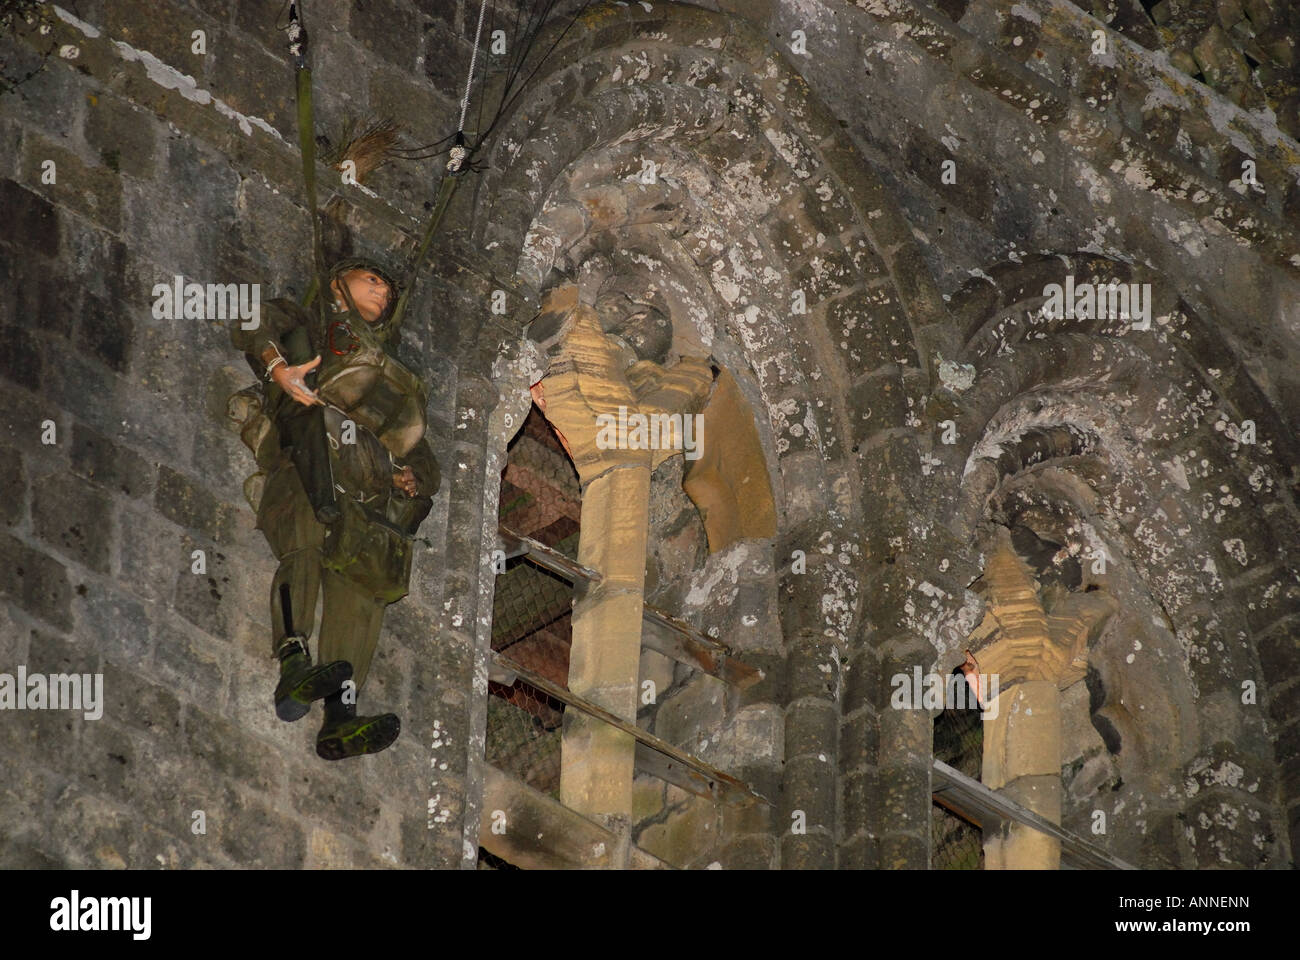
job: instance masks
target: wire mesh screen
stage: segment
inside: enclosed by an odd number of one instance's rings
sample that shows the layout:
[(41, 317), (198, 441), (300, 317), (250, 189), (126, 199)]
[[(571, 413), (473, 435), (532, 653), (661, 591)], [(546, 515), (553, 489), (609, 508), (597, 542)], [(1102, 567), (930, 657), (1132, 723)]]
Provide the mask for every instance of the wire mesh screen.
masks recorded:
[[(519, 434), (512, 443), (502, 480), (499, 516), (501, 524), (573, 558), (577, 551), (580, 514), (580, 494), (577, 475), (550, 427), (534, 406)], [(505, 570), (496, 577), (493, 607), (492, 650), (561, 687), (567, 687), (573, 590), (567, 581), (519, 556), (507, 561)], [(565, 705), (519, 679), (509, 686), (490, 681), (485, 760), (533, 787), (558, 799), (559, 789), (561, 727)]]
[[(982, 759), (983, 728), (980, 710), (948, 708), (935, 718), (933, 732), (934, 757), (978, 781), (981, 773)], [(932, 804), (932, 868), (944, 870), (980, 870), (984, 868), (984, 856), (981, 829), (942, 806), (937, 801)]]

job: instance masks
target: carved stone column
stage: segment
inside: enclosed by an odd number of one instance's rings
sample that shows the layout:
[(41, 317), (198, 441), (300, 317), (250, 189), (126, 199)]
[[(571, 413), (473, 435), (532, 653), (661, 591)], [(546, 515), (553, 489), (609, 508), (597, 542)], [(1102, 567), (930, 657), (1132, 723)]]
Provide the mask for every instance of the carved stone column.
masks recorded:
[[(544, 299), (537, 325), (550, 333), (551, 360), (535, 396), (543, 413), (561, 436), (578, 470), (582, 491), (582, 511), (578, 561), (600, 573), (602, 580), (577, 598), (574, 605), (568, 688), (623, 718), (635, 722), (637, 700), (650, 482), (652, 468), (678, 450), (641, 448), (632, 443), (610, 445), (606, 417), (625, 422), (635, 414), (697, 409), (713, 380), (707, 364), (683, 362), (668, 370), (644, 361), (626, 369), (626, 356), (607, 338), (594, 309), (579, 300), (576, 284), (556, 288)], [(612, 828), (631, 820), (635, 741), (626, 733), (575, 710), (567, 710), (562, 743), (560, 799), (564, 805)]]
[[(985, 617), (970, 639), (982, 675), (998, 678), (996, 699), (990, 699), (994, 687), (981, 692), (986, 702), (982, 782), (1056, 824), (1061, 819), (1061, 690), (1084, 677), (1089, 644), (1116, 608), (1113, 598), (1101, 592), (1071, 594), (1059, 589), (1041, 591), (1028, 566), (1014, 553), (1007, 530), (1000, 529), (998, 542), (988, 560), (983, 579), (988, 595)], [(1060, 842), (1032, 828), (1016, 822), (984, 837), (986, 869), (1059, 869)]]

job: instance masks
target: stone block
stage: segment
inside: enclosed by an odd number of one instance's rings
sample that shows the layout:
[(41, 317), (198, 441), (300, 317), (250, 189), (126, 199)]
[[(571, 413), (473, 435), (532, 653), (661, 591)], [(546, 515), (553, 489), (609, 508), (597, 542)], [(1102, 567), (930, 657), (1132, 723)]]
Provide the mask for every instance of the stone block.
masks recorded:
[(668, 698), (662, 698), (656, 715), (655, 734), (672, 744), (689, 750), (698, 749), (701, 741), (715, 739), (722, 726), (726, 708), (726, 684), (710, 676), (701, 673), (679, 692)]
[(112, 504), (99, 488), (84, 480), (55, 474), (35, 480), (32, 510), (33, 528), (37, 536), (67, 558), (100, 573), (109, 574), (113, 545)]
[(83, 127), (83, 134), (88, 145), (99, 154), (102, 164), (112, 171), (143, 180), (150, 180), (155, 174), (155, 157), (159, 151), (157, 132), (158, 122), (151, 114), (120, 98), (106, 92), (89, 97)]
[[(424, 32), (434, 25), (435, 21), (427, 19), (406, 0), (363, 0), (352, 5), (350, 16), (350, 33), (361, 46), (406, 71), (413, 71), (421, 55), (421, 43)], [(462, 63), (458, 55), (461, 51), (441, 47), (429, 49), (429, 58), (448, 59), (459, 64), (463, 76), (468, 67), (468, 56)]]
[(834, 831), (837, 805), (834, 753), (808, 754), (785, 762), (781, 820), (782, 829), (788, 833), (796, 821), (793, 816), (801, 811), (807, 829), (821, 828), (830, 831)]
[[(205, 544), (199, 544), (185, 536), (176, 550), (172, 552), (172, 575), (175, 585), (173, 596), (175, 610), (198, 628), (211, 635), (225, 639), (231, 637), (233, 619), (240, 614), (229, 601), (222, 603), (228, 592), (238, 598), (238, 591), (231, 588), (232, 565), (223, 552)], [(194, 550), (203, 550), (206, 573), (195, 573), (193, 557)]]
[(738, 705), (742, 707), (764, 703), (777, 704), (786, 702), (788, 697), (786, 689), (785, 654), (745, 654), (740, 659), (746, 664), (764, 672), (764, 678), (740, 691)]
[[(891, 287), (877, 285), (828, 302), (825, 315), (826, 329), (833, 343), (837, 343), (850, 361), (853, 372), (860, 375), (875, 372), (885, 364), (916, 365), (917, 359), (905, 313)], [(850, 396), (851, 417), (855, 413), (871, 425), (871, 431), (888, 427), (898, 427), (904, 424), (905, 417), (892, 418), (870, 404), (870, 399)]]
[[(30, 248), (14, 244), (12, 249), (13, 260), (0, 267), (0, 281), (4, 282), (3, 296), (11, 308), (7, 315), (0, 315), (0, 322), (13, 322), (33, 335), (39, 330), (43, 334), (56, 334), (66, 337), (71, 335), (75, 319), (79, 315), (81, 287), (77, 284), (70, 284), (63, 272), (54, 264), (30, 255)], [(23, 268), (16, 269), (20, 262)]]
[(652, 682), (655, 693), (655, 703), (647, 705), (640, 698), (638, 702), (638, 712), (654, 711), (661, 695), (671, 687), (673, 680), (675, 661), (652, 650), (642, 649), (640, 657), (639, 680), (639, 689), (644, 691), (646, 682)]
[(87, 673), (94, 674), (100, 671), (100, 655), (97, 649), (71, 641), (47, 632), (33, 629), (30, 633), (29, 645), (25, 660), (29, 673)]
[[(780, 499), (778, 509), (785, 528), (796, 531), (806, 530), (813, 525), (820, 526), (825, 519), (826, 490), (828, 486), (826, 466), (817, 450), (806, 450), (801, 453), (785, 453), (780, 460)], [(780, 565), (788, 568), (795, 561), (791, 551), (798, 549), (808, 554), (815, 546), (815, 538), (805, 541), (799, 533), (783, 536), (779, 556)]]
[(778, 828), (775, 811), (765, 803), (755, 800), (741, 803), (725, 803), (721, 805), (723, 835), (729, 839), (756, 834), (772, 835)]
[(165, 741), (173, 741), (180, 735), (180, 703), (173, 691), (138, 674), (106, 661), (102, 666), (104, 699), (103, 708), (104, 716), (128, 727), (135, 727)]
[[(275, 792), (282, 779), (281, 764), (273, 749), (248, 734), (245, 729), (207, 709), (197, 709), (190, 707), (186, 712), (182, 742), (189, 753), (202, 759), (225, 776), (236, 782), (268, 794)], [(272, 684), (268, 675), (265, 707), (266, 713), (272, 713)]]
[(842, 804), (842, 819), (840, 826), (842, 833), (850, 836), (861, 833), (871, 834), (881, 829), (883, 806), (880, 794), (880, 783), (874, 768), (847, 775), (841, 782)]
[(993, 195), (998, 179), (992, 170), (973, 157), (954, 153), (919, 129), (911, 130), (905, 150), (906, 167), (926, 184), (944, 201), (965, 212), (976, 221), (987, 219), (992, 209)]
[(211, 839), (211, 832), (197, 835), (190, 833), (190, 828), (196, 821), (185, 818), (178, 818), (184, 820), (169, 830), (159, 829), (151, 823), (143, 823), (135, 830), (131, 839), (127, 861), (130, 869), (196, 869), (229, 867)]
[(788, 261), (797, 261), (820, 252), (828, 251), (830, 242), (835, 236), (826, 232), (816, 220), (809, 206), (808, 198), (803, 193), (797, 193), (773, 210), (768, 219), (777, 251)]
[(148, 659), (152, 644), (151, 626), (154, 614), (162, 612), (148, 609), (130, 595), (117, 589), (112, 582), (99, 578), (93, 578), (86, 583), (77, 585), (72, 602), (77, 635), (96, 645), (106, 656), (123, 666), (134, 669), (141, 668)]
[[(35, 134), (24, 139), (22, 167), (22, 179), (55, 203), (65, 206), (113, 232), (121, 228), (122, 190), (120, 177), (107, 167), (89, 167), (75, 154), (51, 140)], [(42, 183), (43, 163), (48, 160), (54, 162), (57, 176), (53, 184)]]
[(928, 835), (924, 838), (908, 834), (890, 834), (882, 837), (879, 844), (879, 869), (896, 870), (906, 869), (911, 870), (921, 870), (929, 868), (929, 840)]
[(834, 652), (836, 648), (834, 641), (818, 634), (797, 640), (792, 646), (786, 660), (789, 698), (793, 701), (806, 697), (814, 697), (830, 701), (835, 695), (839, 682), (839, 670)]
[(824, 755), (835, 758), (837, 751), (838, 712), (831, 701), (802, 700), (791, 704), (787, 710), (785, 721), (785, 754), (787, 761), (805, 755)]
[[(206, 72), (212, 94), (240, 113), (263, 120), (288, 141), (297, 145), (296, 113), (292, 82), (293, 73), (283, 48), (282, 35), (273, 35), (264, 21), (258, 25), (256, 35), (266, 38), (271, 34), (275, 53), (271, 53), (260, 44), (252, 42), (236, 31), (221, 29), (214, 36), (210, 33)], [(232, 136), (245, 138), (239, 127), (231, 127)], [(328, 34), (317, 29), (310, 38), (315, 40)], [(318, 8), (311, 12), (318, 21), (322, 14)], [(318, 111), (317, 122), (322, 118)]]
[(853, 387), (849, 395), (850, 419), (852, 427), (851, 443), (855, 454), (873, 436), (882, 430), (902, 427), (914, 416), (909, 405), (907, 393), (897, 367), (891, 365), (878, 372), (860, 379)]
[(21, 456), (16, 449), (7, 445), (0, 445), (0, 490), (5, 490), (5, 496), (0, 502), (0, 521), (7, 527), (14, 527), (26, 516), (28, 491), (26, 474)]
[[(153, 668), (158, 678), (170, 683), (189, 700), (205, 705), (209, 709), (216, 709), (224, 704), (226, 681), (230, 674), (230, 649), (223, 644), (214, 644), (209, 637), (199, 637), (189, 628), (183, 628), (165, 622), (159, 628), (156, 647), (153, 651)], [(269, 627), (265, 636), (268, 677), (274, 675), (270, 668), (270, 632)]]
[(63, 870), (67, 866), (60, 858), (40, 848), (39, 844), (44, 842), (45, 838), (33, 838), (29, 840), (20, 840), (12, 836), (0, 837), (4, 842), (0, 844), (0, 869), (11, 870)]
[(70, 865), (84, 869), (123, 869), (127, 867), (131, 838), (135, 829), (130, 817), (123, 812), (116, 798), (104, 798), (92, 793), (79, 793), (55, 806), (45, 826), (56, 839), (56, 847)]
[[(370, 111), (374, 117), (393, 117), (402, 123), (408, 142), (429, 143), (446, 137), (446, 119), (454, 108), (458, 117), (461, 92), (448, 97), (436, 92), (427, 80), (421, 80), (413, 67), (395, 69), (385, 66), (371, 71), (369, 78)], [(421, 166), (409, 164), (386, 165), (375, 171), (372, 187), (384, 195), (394, 197), (421, 196), (431, 189), (428, 170)], [(475, 79), (474, 100), (482, 95), (480, 88), (481, 73)], [(464, 83), (464, 71), (468, 66), (468, 54), (460, 66), (460, 84)], [(420, 41), (418, 33), (413, 33), (411, 39), (417, 49)]]
[(130, 313), (122, 309), (121, 304), (113, 304), (93, 294), (86, 295), (77, 324), (76, 345), (90, 357), (98, 360), (117, 373), (125, 373), (129, 367), (134, 334), (134, 322)]
[(1300, 718), (1300, 683), (1295, 682), (1296, 674), (1279, 674), (1292, 679), (1281, 683), (1275, 682), (1269, 689), (1269, 717), (1278, 724), (1286, 724)]
[(0, 534), (0, 596), (4, 596), (16, 603), (29, 614), (65, 630), (72, 629), (71, 601), (72, 591), (67, 570), (60, 562), (6, 534)]
[(36, 393), (42, 392), (43, 382), (44, 350), (39, 339), (30, 332), (19, 327), (6, 324), (0, 328), (0, 335), (10, 347), (0, 359), (0, 375), (14, 383)]
[(826, 249), (812, 253), (807, 262), (795, 270), (791, 277), (791, 287), (803, 292), (806, 305), (810, 308), (821, 302), (845, 293), (858, 282), (858, 276), (852, 260), (837, 241), (828, 241)]
[(162, 61), (182, 73), (201, 78), (205, 71), (206, 55), (193, 52), (192, 32), (196, 29), (205, 29), (209, 52), (215, 52), (212, 31), (215, 22), (191, 7), (168, 0), (115, 0), (105, 5), (101, 27), (112, 38), (149, 52)]
[[(1286, 566), (1279, 566), (1273, 570), (1232, 587), (1233, 606), (1242, 612), (1249, 630), (1260, 632), (1268, 630), (1280, 619), (1300, 612), (1300, 575)], [(1223, 546), (1224, 552), (1232, 557), (1253, 556), (1256, 551), (1248, 536), (1229, 539)], [(1241, 568), (1237, 561), (1221, 554), (1216, 566), (1221, 571), (1232, 571)]]
[(127, 447), (100, 434), (84, 424), (73, 423), (70, 457), (73, 473), (91, 480), (107, 488), (134, 497), (146, 496), (152, 491), (156, 466)]
[(719, 835), (719, 816), (715, 804), (708, 799), (691, 797), (670, 812), (662, 822), (654, 823), (642, 830), (634, 839), (638, 846), (665, 861), (681, 868), (688, 868), (697, 864), (705, 864), (714, 858), (714, 851)]
[(222, 831), (221, 849), (238, 867), (259, 867), (294, 868), (303, 866), (306, 858), (306, 839), (303, 826), (296, 820), (283, 816), (261, 803), (247, 801), (238, 811), (229, 828)]
[(236, 525), (235, 510), (228, 504), (219, 501), (212, 494), (189, 478), (164, 464), (159, 464), (154, 502), (158, 512), (180, 526), (198, 531), (219, 544), (230, 542), (233, 538)]
[(634, 779), (632, 797), (632, 821), (634, 829), (652, 818), (657, 818), (666, 805), (665, 792), (665, 783), (655, 777), (639, 773)]
[[(151, 510), (138, 509), (129, 506), (121, 512), (119, 556), (120, 577), (136, 595), (151, 601), (161, 601), (170, 604), (180, 570), (191, 570), (193, 541), (183, 532)], [(154, 477), (151, 473), (149, 480), (151, 486)], [(184, 549), (188, 544), (192, 550)]]
[(696, 862), (696, 868), (709, 869), (713, 863), (717, 863), (721, 869), (738, 870), (769, 870), (775, 868), (777, 857), (777, 844), (773, 838), (759, 835), (751, 835), (729, 841), (716, 855), (714, 859), (701, 859)]
[[(847, 772), (858, 771), (877, 763), (879, 748), (879, 731), (877, 717), (869, 710), (865, 710), (842, 721), (840, 733), (840, 749), (839, 753), (841, 769)], [(855, 663), (854, 669), (858, 669)]]
[(777, 707), (766, 704), (747, 706), (737, 711), (729, 726), (716, 738), (717, 750), (711, 761), (725, 770), (746, 768), (750, 766), (771, 767), (779, 763), (784, 751), (782, 713)]
[(889, 765), (881, 767), (878, 773), (880, 812), (879, 829), (882, 835), (900, 832), (928, 831), (930, 822), (931, 788), (928, 766), (916, 763), (904, 765)]
[(325, 781), (296, 782), (293, 794), (294, 808), (301, 814), (304, 822), (314, 824), (331, 824), (357, 835), (367, 835), (377, 824), (382, 811), (382, 799), (369, 791), (357, 791), (355, 778), (341, 778), (337, 782)]
[[(59, 445), (60, 439), (67, 437), (68, 417), (55, 400), (47, 396), (38, 396), (0, 376), (0, 438), (24, 453), (26, 466), (30, 475), (66, 468), (66, 448)], [(55, 444), (44, 444), (47, 420), (55, 425)]]
[(827, 834), (787, 835), (781, 837), (781, 869), (798, 870), (821, 869), (826, 870), (835, 869), (835, 852), (833, 838)]
[[(118, 802), (126, 802), (138, 789), (138, 779), (151, 777), (141, 762), (141, 748), (129, 734), (111, 719), (102, 719), (95, 721), (76, 720), (79, 736), (75, 746), (79, 752), (80, 782), (93, 788), (97, 794), (113, 798)], [(50, 750), (63, 750), (73, 745), (61, 737), (51, 739), (49, 746)]]
[(1277, 853), (1272, 813), (1257, 800), (1243, 796), (1226, 796), (1220, 791), (1206, 791), (1187, 802), (1184, 825), (1191, 830), (1190, 840), (1199, 869), (1220, 869), (1230, 866), (1247, 866), (1258, 868), (1273, 864)]
[(431, 25), (425, 25), (423, 31), (425, 47), (424, 74), (433, 90), (449, 100), (459, 104), (461, 98), (470, 56), (470, 45), (463, 39), (463, 35), (452, 30), (446, 24), (436, 22)]
[(879, 868), (880, 846), (879, 839), (869, 834), (860, 832), (839, 846), (837, 865), (839, 869), (850, 870), (874, 870)]

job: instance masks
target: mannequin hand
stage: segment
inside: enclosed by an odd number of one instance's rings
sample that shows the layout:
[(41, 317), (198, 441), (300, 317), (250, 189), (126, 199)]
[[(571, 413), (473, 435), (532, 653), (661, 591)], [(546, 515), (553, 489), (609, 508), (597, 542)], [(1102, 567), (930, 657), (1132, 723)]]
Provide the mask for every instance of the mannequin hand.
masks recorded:
[(401, 472), (393, 474), (393, 485), (404, 492), (409, 496), (415, 496), (418, 489), (418, 482), (414, 472), (411, 467), (408, 466), (403, 468)]
[(297, 402), (304, 405), (325, 405), (323, 401), (305, 383), (304, 376), (319, 365), (322, 361), (318, 354), (313, 360), (301, 365), (292, 366), (285, 364), (277, 365), (271, 375), (272, 381)]

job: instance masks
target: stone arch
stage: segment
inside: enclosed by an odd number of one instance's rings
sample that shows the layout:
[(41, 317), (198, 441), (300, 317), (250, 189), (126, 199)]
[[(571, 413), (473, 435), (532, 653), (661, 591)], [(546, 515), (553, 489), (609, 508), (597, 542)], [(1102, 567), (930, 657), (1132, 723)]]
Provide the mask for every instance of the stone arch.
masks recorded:
[[(770, 549), (780, 571), (780, 636), (752, 645), (753, 661), (790, 684), (780, 693), (774, 683), (743, 697), (735, 720), (773, 731), (787, 749), (737, 767), (758, 789), (806, 812), (810, 830), (798, 837), (780, 828), (790, 809), (779, 809), (735, 862), (776, 862), (773, 847), (781, 834), (782, 862), (796, 867), (834, 864), (837, 840), (856, 840), (860, 863), (869, 830), (865, 802), (856, 807), (855, 837), (836, 837), (839, 776), (825, 749), (839, 741), (839, 723), (874, 723), (874, 696), (867, 681), (842, 691), (841, 663), (853, 659), (864, 681), (871, 675), (866, 635), (900, 636), (862, 609), (864, 563), (884, 564), (890, 539), (908, 526), (905, 486), (874, 466), (884, 456), (916, 462), (915, 442), (904, 428), (925, 391), (928, 357), (916, 348), (914, 329), (945, 317), (945, 311), (903, 218), (857, 151), (778, 53), (742, 20), (678, 4), (605, 5), (587, 12), (563, 33), (529, 89), (503, 120), (484, 153), (490, 170), (475, 193), (480, 203), (468, 241), (492, 258), (495, 269), (538, 297), (557, 279), (582, 283), (583, 269), (595, 256), (611, 259), (621, 274), (657, 272), (676, 340), (696, 338), (733, 374), (753, 409), (777, 500), (778, 536)], [(861, 774), (877, 760), (855, 730), (845, 768)], [(909, 758), (920, 773), (908, 783), (928, 807), (928, 760)], [(505, 380), (506, 392), (527, 385)]]
[[(933, 458), (945, 492), (938, 517), (956, 538), (974, 541), (989, 522), (1020, 533), (1019, 555), (1057, 553), (1045, 577), (1061, 574), (1062, 549), (1074, 564), (1089, 550), (1109, 554), (1117, 567), (1100, 585), (1120, 598), (1120, 615), (1094, 645), (1088, 684), (1093, 724), (1118, 762), (1114, 782), (1135, 776), (1144, 764), (1126, 762), (1120, 744), (1135, 745), (1159, 770), (1130, 794), (1148, 815), (1118, 827), (1154, 849), (1186, 831), (1181, 865), (1213, 865), (1227, 846), (1247, 862), (1275, 861), (1288, 797), (1279, 787), (1268, 714), (1241, 702), (1242, 684), (1265, 676), (1260, 643), (1290, 621), (1300, 597), (1290, 544), (1297, 542), (1296, 512), (1285, 469), (1294, 440), (1210, 326), (1161, 277), (1143, 267), (1081, 253), (1000, 264), (955, 295), (962, 346), (931, 402), (931, 417), (957, 424), (956, 443), (933, 445)], [(1150, 283), (1154, 301), (1150, 331), (1132, 330), (1128, 320), (1047, 318), (1041, 312), (1046, 284), (1063, 283), (1067, 273), (1078, 281)], [(1257, 443), (1244, 442), (1243, 421), (1254, 419)], [(1074, 570), (1077, 590), (1095, 586)], [(1084, 780), (1107, 780), (1096, 764)], [(1265, 827), (1243, 830), (1247, 817)]]

